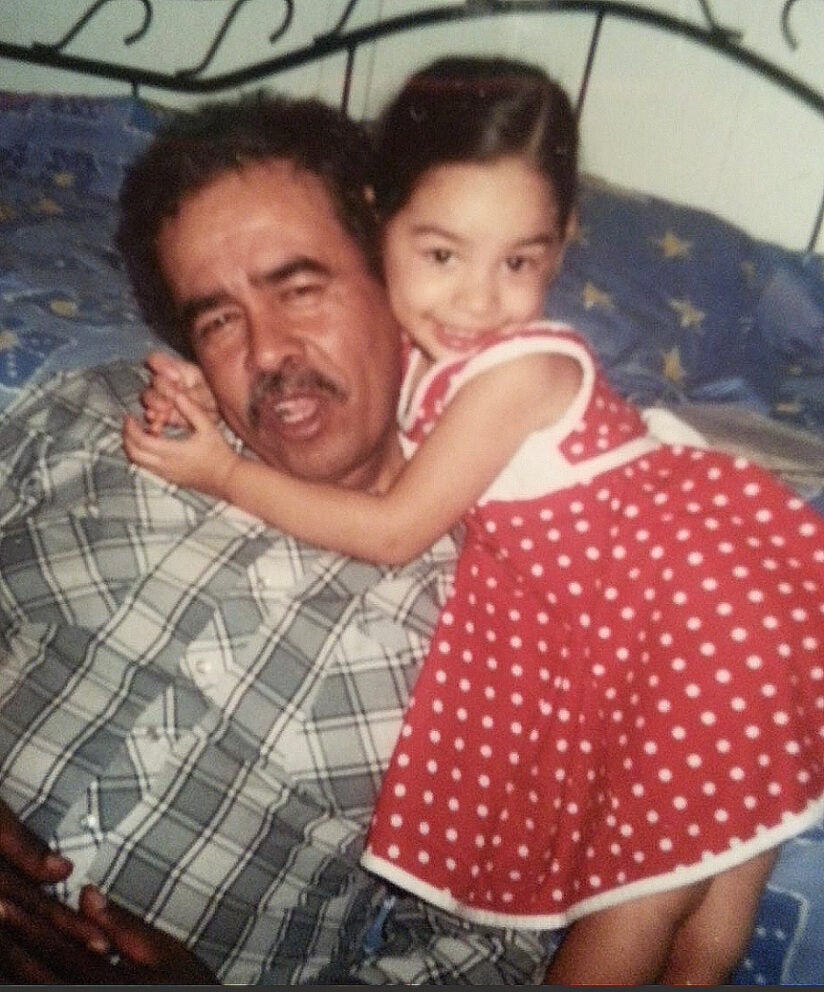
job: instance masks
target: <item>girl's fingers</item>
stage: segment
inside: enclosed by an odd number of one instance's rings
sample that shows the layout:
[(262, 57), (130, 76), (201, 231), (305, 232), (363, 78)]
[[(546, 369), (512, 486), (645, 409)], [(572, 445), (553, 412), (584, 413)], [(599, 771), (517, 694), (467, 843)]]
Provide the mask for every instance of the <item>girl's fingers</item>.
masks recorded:
[(160, 350), (156, 350), (148, 353), (145, 358), (145, 364), (152, 374), (165, 377), (171, 380), (181, 381), (181, 368), (182, 360), (179, 360), (165, 351)]
[(214, 429), (213, 420), (199, 404), (195, 402), (183, 391), (179, 391), (175, 396), (175, 405), (180, 414), (185, 418), (193, 429), (199, 431)]
[(197, 364), (163, 351), (152, 351), (146, 357), (146, 365), (154, 375), (171, 381), (187, 389), (197, 388), (204, 385), (203, 373)]

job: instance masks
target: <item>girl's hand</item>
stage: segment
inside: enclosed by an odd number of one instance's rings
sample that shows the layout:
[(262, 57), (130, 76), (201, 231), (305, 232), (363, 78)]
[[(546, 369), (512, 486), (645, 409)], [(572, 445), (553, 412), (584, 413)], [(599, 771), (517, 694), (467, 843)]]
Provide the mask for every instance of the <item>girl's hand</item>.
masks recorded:
[(198, 365), (163, 351), (153, 351), (146, 356), (146, 364), (152, 375), (151, 381), (141, 394), (141, 398), (147, 430), (154, 434), (160, 434), (166, 426), (186, 426), (186, 421), (179, 413), (175, 404), (176, 395), (183, 392), (202, 408), (215, 423), (219, 418), (215, 399)]
[(181, 422), (189, 427), (191, 432), (186, 437), (174, 438), (156, 435), (150, 428), (145, 428), (133, 417), (126, 417), (123, 428), (123, 444), (127, 455), (132, 462), (178, 485), (193, 488), (221, 499), (228, 498), (228, 482), (242, 456), (233, 451), (207, 413), (184, 392), (176, 392), (173, 398), (174, 407)]

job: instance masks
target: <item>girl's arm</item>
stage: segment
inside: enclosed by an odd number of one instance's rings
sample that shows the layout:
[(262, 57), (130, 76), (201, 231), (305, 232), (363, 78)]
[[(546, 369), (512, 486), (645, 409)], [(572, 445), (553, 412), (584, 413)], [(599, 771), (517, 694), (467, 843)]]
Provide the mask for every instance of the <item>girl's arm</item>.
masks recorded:
[(566, 356), (540, 353), (519, 357), (477, 375), (461, 388), (433, 430), (385, 494), (371, 494), (295, 479), (232, 451), (206, 415), (183, 394), (178, 399), (178, 408), (194, 429), (189, 437), (181, 440), (151, 436), (132, 420), (124, 428), (124, 444), (131, 460), (179, 484), (192, 486), (236, 505), (297, 538), (357, 558), (392, 565), (412, 560), (451, 528), (478, 499), (507, 464), (528, 434), (557, 421), (580, 388), (581, 374), (579, 364)]

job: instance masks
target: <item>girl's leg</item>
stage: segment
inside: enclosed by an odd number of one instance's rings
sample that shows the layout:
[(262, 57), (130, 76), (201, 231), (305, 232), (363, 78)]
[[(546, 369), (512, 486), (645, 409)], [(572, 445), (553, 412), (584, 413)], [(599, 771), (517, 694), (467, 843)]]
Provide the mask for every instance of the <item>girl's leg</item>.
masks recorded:
[(545, 983), (563, 985), (722, 984), (746, 947), (762, 888), (774, 861), (775, 852), (768, 852), (704, 882), (634, 900), (583, 918), (570, 927), (546, 974)]
[(660, 983), (672, 985), (714, 985), (726, 983), (730, 973), (746, 949), (752, 931), (761, 893), (774, 864), (778, 849), (773, 849), (713, 878), (708, 891), (693, 913), (687, 917), (676, 933), (666, 965), (661, 974)]
[(677, 928), (697, 906), (709, 887), (708, 881), (636, 899), (582, 918), (571, 925), (551, 962), (545, 977), (545, 983), (563, 985), (629, 985), (650, 984), (665, 969), (669, 953)]

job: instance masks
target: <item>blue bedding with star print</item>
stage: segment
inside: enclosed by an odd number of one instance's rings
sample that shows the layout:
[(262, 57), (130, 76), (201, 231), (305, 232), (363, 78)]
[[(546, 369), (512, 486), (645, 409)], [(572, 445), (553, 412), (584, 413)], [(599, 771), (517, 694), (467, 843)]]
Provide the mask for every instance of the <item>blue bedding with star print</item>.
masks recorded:
[[(785, 452), (788, 438), (801, 438), (801, 450), (813, 452), (802, 466), (806, 498), (824, 513), (824, 287), (823, 259), (753, 240), (742, 231), (706, 213), (586, 179), (580, 198), (580, 231), (567, 253), (562, 275), (547, 296), (546, 315), (569, 322), (590, 339), (614, 385), (641, 405), (737, 411), (731, 435), (747, 426), (756, 437), (772, 424), (784, 431), (773, 446)], [(136, 99), (0, 95), (0, 407), (12, 400), (26, 385), (58, 369), (100, 363), (115, 358), (138, 358), (158, 343), (140, 318), (112, 242), (115, 202), (125, 164), (145, 145), (164, 112)], [(819, 827), (786, 844), (762, 899), (752, 940), (734, 978), (741, 984), (824, 984), (824, 827)], [(742, 425), (741, 412), (761, 419)]]
[(0, 406), (5, 405), (26, 383), (55, 369), (96, 364), (117, 357), (140, 357), (156, 340), (141, 321), (112, 243), (115, 218), (114, 203), (126, 163), (146, 144), (161, 114), (146, 104), (129, 98), (93, 98), (0, 94)]
[(547, 313), (574, 324), (592, 340), (615, 385), (639, 403), (723, 402), (740, 404), (790, 424), (824, 435), (824, 259), (751, 239), (741, 230), (707, 213), (590, 180), (585, 183), (580, 202), (580, 232), (568, 251), (561, 276), (548, 295)]

